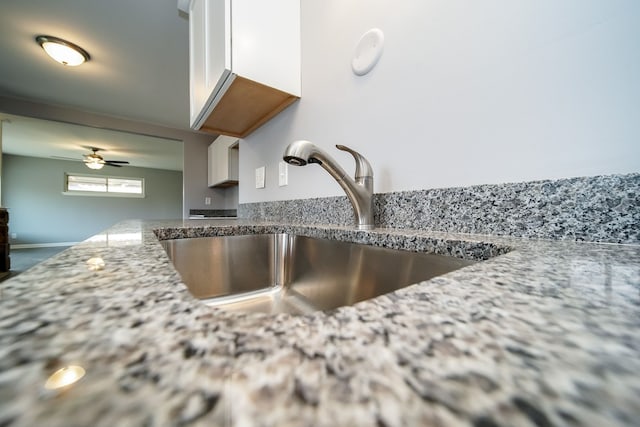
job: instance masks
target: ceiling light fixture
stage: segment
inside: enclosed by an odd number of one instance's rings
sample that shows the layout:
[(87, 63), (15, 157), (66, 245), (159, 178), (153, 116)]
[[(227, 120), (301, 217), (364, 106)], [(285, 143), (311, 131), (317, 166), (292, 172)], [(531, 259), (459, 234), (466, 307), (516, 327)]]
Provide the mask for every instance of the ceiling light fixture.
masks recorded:
[(102, 157), (94, 152), (93, 154), (86, 155), (84, 160), (83, 160), (86, 166), (91, 169), (98, 170), (103, 168), (105, 164), (105, 162)]
[(35, 40), (51, 58), (64, 65), (73, 66), (78, 66), (90, 59), (90, 55), (82, 48), (72, 43), (56, 37), (50, 36), (38, 35)]

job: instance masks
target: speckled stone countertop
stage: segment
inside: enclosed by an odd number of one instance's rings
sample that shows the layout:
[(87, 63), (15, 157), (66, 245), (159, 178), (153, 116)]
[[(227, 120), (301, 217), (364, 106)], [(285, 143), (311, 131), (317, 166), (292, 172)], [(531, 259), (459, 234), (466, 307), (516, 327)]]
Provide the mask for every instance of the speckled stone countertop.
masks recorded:
[[(534, 240), (379, 229), (367, 233), (340, 226), (313, 227), (239, 221), (123, 222), (0, 285), (0, 426), (283, 426), (577, 426), (637, 425), (640, 418), (640, 246)], [(482, 259), (491, 259), (357, 305), (303, 316), (239, 313), (210, 308), (190, 296), (156, 238), (257, 233), (281, 231)], [(87, 373), (80, 381), (57, 391), (47, 390), (43, 385), (54, 370), (69, 365), (81, 365)]]

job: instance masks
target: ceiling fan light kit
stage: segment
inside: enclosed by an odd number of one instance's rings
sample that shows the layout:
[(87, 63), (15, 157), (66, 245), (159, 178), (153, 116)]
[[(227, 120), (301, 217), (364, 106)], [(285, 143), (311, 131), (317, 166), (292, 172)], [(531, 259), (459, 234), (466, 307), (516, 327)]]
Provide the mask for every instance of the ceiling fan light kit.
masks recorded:
[(118, 167), (122, 167), (122, 165), (129, 164), (129, 161), (106, 160), (100, 155), (97, 152), (101, 150), (100, 148), (90, 147), (86, 147), (92, 150), (91, 154), (84, 155), (83, 161), (87, 167), (91, 169), (96, 170), (102, 169), (105, 165), (110, 166)]
[(57, 37), (43, 35), (39, 35), (35, 39), (37, 43), (41, 46), (48, 55), (56, 61), (67, 66), (78, 66), (90, 59), (89, 53), (79, 46)]
[(91, 154), (93, 155), (88, 155), (84, 160), (85, 165), (89, 168), (91, 169), (98, 170), (103, 168), (105, 163), (104, 160), (102, 160), (100, 156), (96, 154)]

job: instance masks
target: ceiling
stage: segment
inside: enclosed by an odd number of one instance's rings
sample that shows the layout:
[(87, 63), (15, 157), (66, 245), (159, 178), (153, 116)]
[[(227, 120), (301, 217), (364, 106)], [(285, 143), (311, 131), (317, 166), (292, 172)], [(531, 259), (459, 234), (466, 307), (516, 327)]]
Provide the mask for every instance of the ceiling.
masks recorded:
[(36, 157), (53, 158), (61, 157), (82, 160), (84, 155), (92, 152), (86, 147), (95, 147), (103, 150), (98, 153), (106, 159), (128, 161), (130, 166), (181, 171), (183, 167), (183, 144), (179, 141), (118, 131), (24, 117), (0, 113), (2, 124), (2, 151), (7, 154)]
[[(97, 1), (75, 0), (2, 0), (0, 13), (0, 96), (16, 98), (176, 129), (188, 130), (188, 18), (178, 12), (176, 0), (119, 0)], [(9, 120), (3, 123), (3, 152), (11, 154), (40, 157), (63, 157), (80, 158), (88, 152), (83, 146), (95, 146), (109, 150), (101, 153), (108, 160), (128, 160), (134, 166), (176, 170), (182, 170), (182, 144), (172, 140), (88, 127), (14, 116), (3, 114), (0, 118)], [(78, 67), (65, 67), (50, 59), (34, 40), (39, 34), (59, 37), (79, 45), (89, 52), (91, 60)]]
[[(74, 108), (96, 113), (187, 130), (189, 126), (188, 111), (188, 18), (178, 12), (176, 0), (118, 0), (98, 1), (76, 0), (2, 0), (0, 22), (0, 95), (15, 97)], [(49, 58), (33, 38), (39, 34), (59, 37), (79, 45), (89, 52), (92, 60), (78, 67), (65, 67)]]

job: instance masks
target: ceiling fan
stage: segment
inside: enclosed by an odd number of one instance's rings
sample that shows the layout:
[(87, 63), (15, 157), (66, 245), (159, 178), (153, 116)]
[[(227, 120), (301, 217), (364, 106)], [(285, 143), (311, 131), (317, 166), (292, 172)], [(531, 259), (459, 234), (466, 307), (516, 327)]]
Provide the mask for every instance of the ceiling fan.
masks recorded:
[[(92, 151), (92, 153), (83, 155), (83, 159), (82, 160), (88, 168), (96, 170), (101, 169), (105, 166), (121, 167), (130, 163), (128, 161), (106, 160), (97, 152), (106, 150), (100, 148), (87, 146), (82, 147)], [(52, 156), (54, 158), (68, 160), (81, 161), (78, 159), (73, 159), (64, 157)]]
[(91, 169), (100, 169), (104, 166), (122, 167), (122, 165), (130, 163), (128, 161), (106, 160), (100, 155), (97, 153), (102, 149), (94, 147), (88, 147), (93, 153), (83, 155), (84, 159), (83, 160), (84, 164)]

